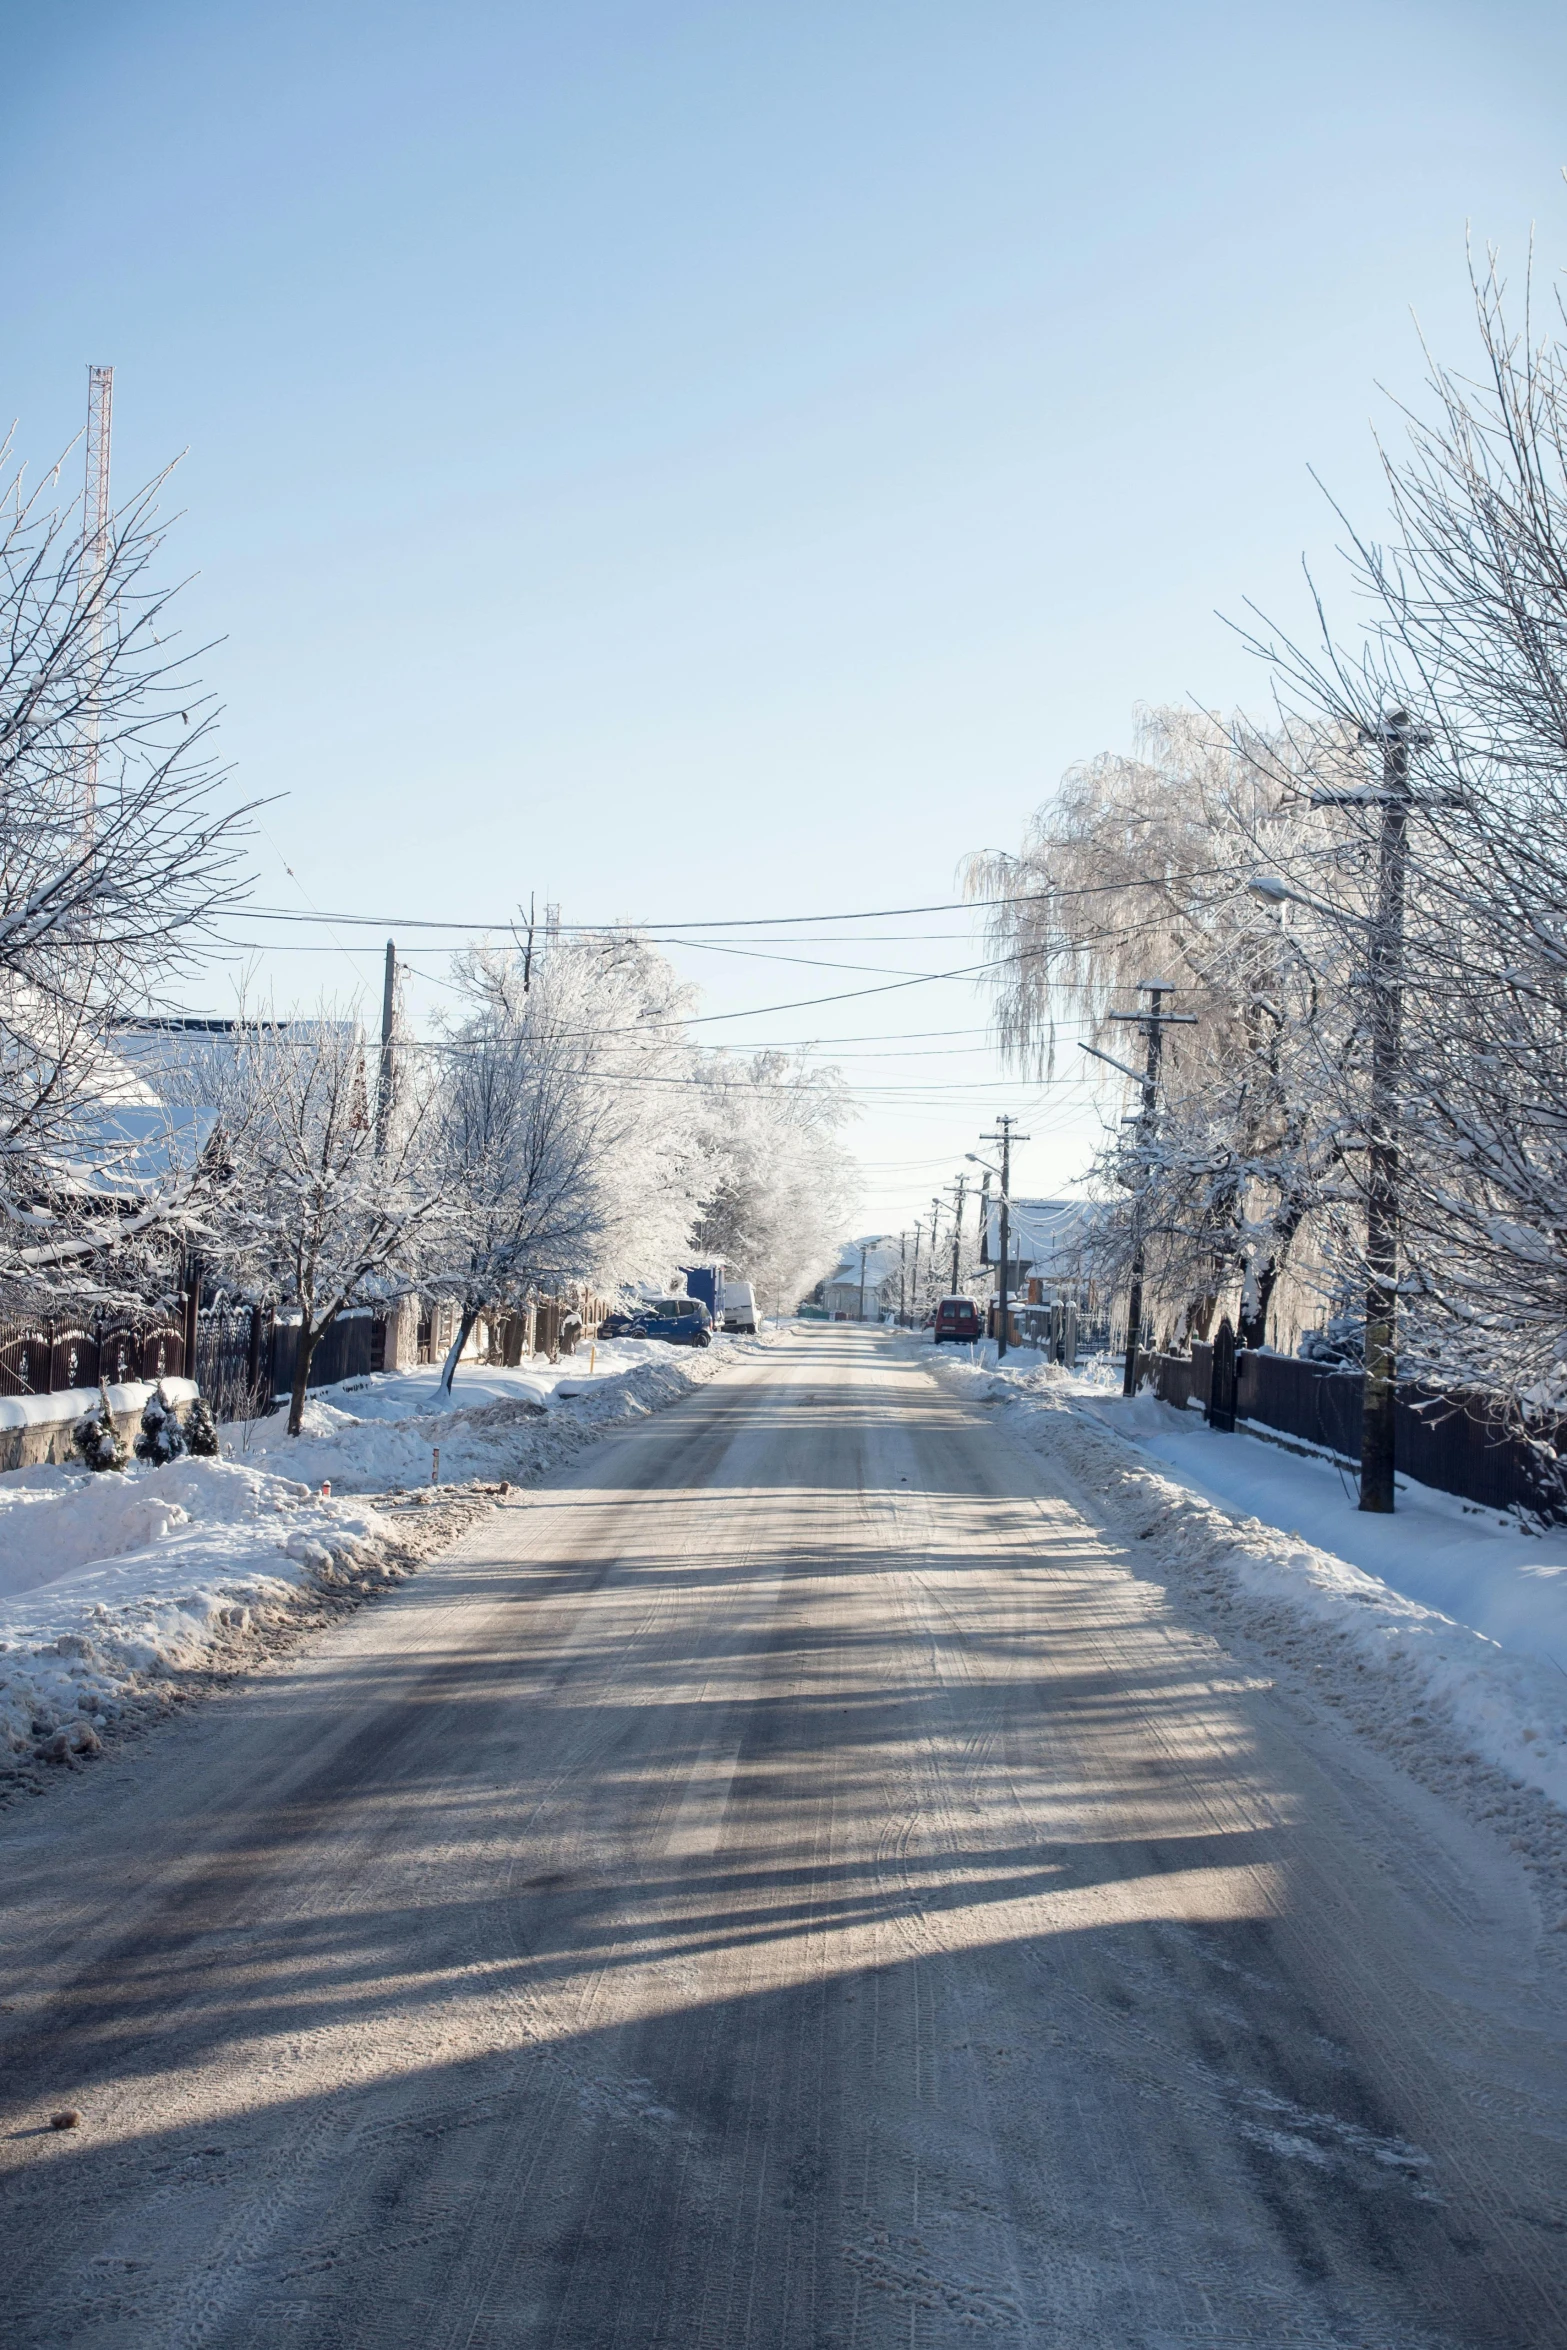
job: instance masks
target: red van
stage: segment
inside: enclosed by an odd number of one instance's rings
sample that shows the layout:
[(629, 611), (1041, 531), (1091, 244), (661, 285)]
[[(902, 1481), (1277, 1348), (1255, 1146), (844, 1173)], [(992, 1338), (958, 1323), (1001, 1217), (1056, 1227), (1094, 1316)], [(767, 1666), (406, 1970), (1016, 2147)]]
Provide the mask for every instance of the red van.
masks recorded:
[(959, 1343), (972, 1343), (983, 1335), (979, 1311), (972, 1299), (961, 1296), (942, 1298), (937, 1307), (934, 1328), (934, 1343), (948, 1340)]

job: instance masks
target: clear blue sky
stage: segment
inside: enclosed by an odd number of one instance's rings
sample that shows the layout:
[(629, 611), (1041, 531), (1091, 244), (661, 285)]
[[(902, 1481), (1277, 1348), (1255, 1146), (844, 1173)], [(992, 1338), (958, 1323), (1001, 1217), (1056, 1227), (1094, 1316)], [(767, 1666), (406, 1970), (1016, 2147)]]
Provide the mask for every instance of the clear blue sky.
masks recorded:
[[(1374, 524), (1376, 383), (1414, 396), (1421, 376), (1411, 310), (1446, 356), (1465, 350), (1465, 224), (1520, 264), (1533, 222), (1546, 275), (1567, 257), (1567, 13), (1545, 6), (922, 5), (658, 6), (10, 3), (1, 152), (8, 254), (1, 403), (40, 462), (79, 426), (88, 359), (116, 364), (115, 482), (122, 489), (179, 448), (190, 629), (227, 639), (207, 667), (227, 707), (224, 740), (246, 793), (285, 793), (257, 850), (264, 899), (377, 913), (502, 918), (531, 890), (579, 919), (804, 913), (948, 899), (964, 851), (1009, 842), (1070, 761), (1128, 739), (1137, 701), (1258, 702), (1262, 682), (1214, 609), (1300, 612), (1300, 554), (1323, 561), (1333, 538), (1308, 464)], [(708, 1028), (734, 1041), (917, 1032), (846, 1068), (869, 1087), (977, 1085), (973, 1092), (867, 1093), (868, 1224), (900, 1223), (1009, 1104), (1033, 1125), (1026, 1187), (1051, 1189), (1083, 1158), (1081, 1096), (1028, 1094), (967, 1047), (986, 1006), (961, 982)], [(692, 952), (713, 1013), (821, 994), (854, 976)], [(962, 919), (886, 926), (959, 935), (790, 950), (911, 970), (972, 961)], [(280, 993), (373, 981), (373, 951), (275, 958)]]

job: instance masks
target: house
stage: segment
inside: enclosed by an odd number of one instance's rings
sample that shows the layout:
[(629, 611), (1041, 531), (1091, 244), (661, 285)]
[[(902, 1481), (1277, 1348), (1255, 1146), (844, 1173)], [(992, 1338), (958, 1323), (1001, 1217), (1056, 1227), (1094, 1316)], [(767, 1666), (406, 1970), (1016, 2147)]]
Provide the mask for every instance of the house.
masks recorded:
[[(1094, 1203), (1078, 1199), (1013, 1199), (1009, 1210), (1007, 1290), (1019, 1302), (1048, 1304), (1063, 1299), (1081, 1300), (1087, 1285), (1086, 1259), (1099, 1211)], [(1001, 1220), (999, 1203), (990, 1202), (985, 1252), (995, 1287), (1000, 1288)]]
[(829, 1319), (879, 1319), (883, 1313), (897, 1310), (900, 1262), (898, 1236), (870, 1236), (847, 1245), (836, 1269), (819, 1285), (817, 1297)]

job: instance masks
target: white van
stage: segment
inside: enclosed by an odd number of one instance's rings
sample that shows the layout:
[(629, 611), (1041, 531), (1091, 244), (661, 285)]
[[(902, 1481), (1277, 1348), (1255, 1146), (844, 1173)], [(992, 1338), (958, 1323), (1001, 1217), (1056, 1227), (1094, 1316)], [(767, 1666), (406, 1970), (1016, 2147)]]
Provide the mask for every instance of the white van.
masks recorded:
[(754, 1286), (746, 1282), (726, 1281), (723, 1285), (723, 1327), (726, 1332), (756, 1332), (760, 1327)]

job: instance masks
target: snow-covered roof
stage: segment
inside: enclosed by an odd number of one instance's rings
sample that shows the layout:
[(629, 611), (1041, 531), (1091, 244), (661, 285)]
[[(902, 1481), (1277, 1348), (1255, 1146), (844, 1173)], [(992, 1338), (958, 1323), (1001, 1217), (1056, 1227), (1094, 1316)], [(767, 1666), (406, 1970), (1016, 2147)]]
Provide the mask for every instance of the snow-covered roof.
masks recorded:
[(845, 1249), (836, 1268), (828, 1277), (829, 1284), (848, 1284), (858, 1287), (861, 1277), (861, 1246), (865, 1248), (864, 1279), (867, 1287), (879, 1286), (896, 1273), (899, 1263), (899, 1251), (896, 1237), (868, 1236), (863, 1242), (856, 1240)]
[[(1081, 1199), (1012, 1199), (1007, 1243), (1013, 1263), (1022, 1262), (1033, 1276), (1046, 1280), (1075, 1278), (1084, 1249), (1099, 1211), (1095, 1204)], [(1000, 1205), (992, 1200), (989, 1215), (988, 1255), (993, 1263), (1000, 1259)]]
[(136, 1198), (176, 1173), (189, 1173), (197, 1163), (217, 1120), (211, 1108), (120, 1102), (75, 1120), (70, 1159), (82, 1190)]

